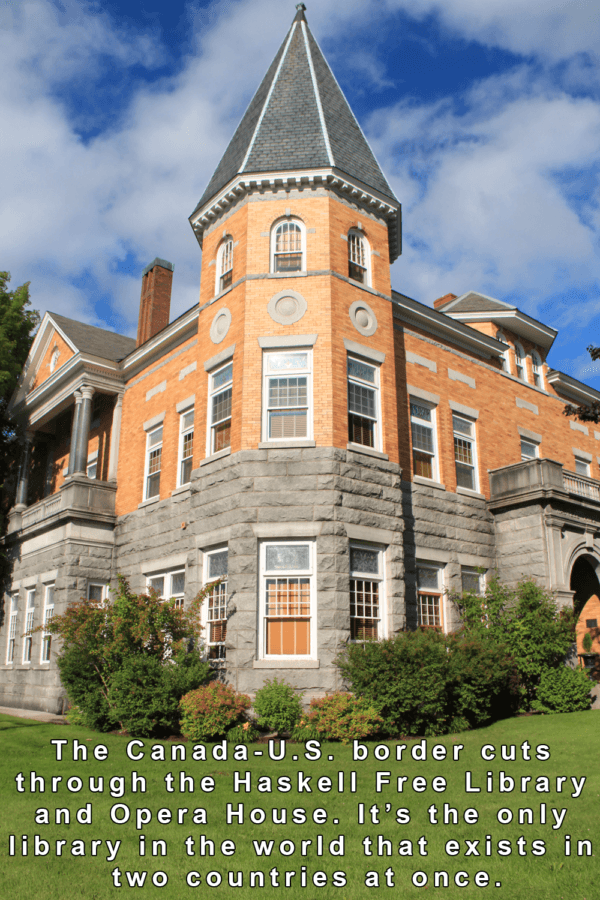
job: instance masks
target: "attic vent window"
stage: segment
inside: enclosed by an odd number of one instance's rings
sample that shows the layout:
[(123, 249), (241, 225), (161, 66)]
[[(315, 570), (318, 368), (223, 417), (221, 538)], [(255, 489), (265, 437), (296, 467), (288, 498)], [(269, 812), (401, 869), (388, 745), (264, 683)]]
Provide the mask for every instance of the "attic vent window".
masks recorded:
[(275, 273), (286, 273), (302, 270), (303, 252), (303, 238), (301, 226), (296, 221), (285, 221), (276, 226), (274, 233), (272, 268)]
[(50, 372), (53, 373), (56, 367), (59, 358), (60, 352), (58, 347), (54, 347), (51, 358), (50, 363)]

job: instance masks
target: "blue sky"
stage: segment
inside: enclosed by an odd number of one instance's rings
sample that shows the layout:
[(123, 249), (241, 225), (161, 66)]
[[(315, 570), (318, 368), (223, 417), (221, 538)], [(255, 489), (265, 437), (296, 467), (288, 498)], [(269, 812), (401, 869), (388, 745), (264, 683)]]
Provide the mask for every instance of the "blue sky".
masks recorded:
[[(307, 18), (404, 209), (404, 253), (392, 268), (392, 285), (428, 305), (439, 295), (476, 290), (512, 303), (559, 330), (549, 364), (600, 387), (600, 364), (592, 364), (584, 347), (600, 341), (600, 56), (600, 19), (596, 0), (371, 0), (321, 0), (307, 3)], [(241, 116), (292, 21), (295, 3), (282, 0), (169, 0), (84, 2), (80, 0), (0, 0), (0, 95), (2, 199), (0, 206), (0, 268), (12, 271), (12, 286), (30, 280), (33, 306), (131, 334), (135, 333), (142, 268), (157, 255), (175, 263), (172, 316), (197, 302), (201, 255), (187, 219), (204, 189)]]

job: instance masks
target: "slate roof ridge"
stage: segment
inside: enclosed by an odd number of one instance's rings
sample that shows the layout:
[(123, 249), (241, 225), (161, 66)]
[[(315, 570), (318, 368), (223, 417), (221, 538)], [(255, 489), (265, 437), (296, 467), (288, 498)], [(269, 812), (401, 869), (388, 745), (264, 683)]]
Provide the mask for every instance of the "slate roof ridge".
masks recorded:
[(48, 316), (59, 327), (78, 350), (91, 353), (105, 359), (118, 360), (126, 356), (134, 348), (136, 343), (135, 339), (109, 330), (77, 321), (48, 310)]

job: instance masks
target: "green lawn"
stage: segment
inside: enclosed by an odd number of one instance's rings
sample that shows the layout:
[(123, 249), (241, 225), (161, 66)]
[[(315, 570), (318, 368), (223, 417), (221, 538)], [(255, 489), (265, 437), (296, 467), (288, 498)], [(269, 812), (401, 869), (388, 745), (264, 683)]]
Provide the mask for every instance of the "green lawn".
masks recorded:
[[(397, 762), (395, 742), (389, 742), (390, 759), (378, 761), (372, 755), (377, 744), (370, 742), (368, 760), (352, 761), (352, 747), (323, 744), (321, 760), (306, 759), (304, 745), (288, 745), (285, 760), (269, 760), (267, 745), (250, 745), (250, 761), (234, 761), (230, 746), (228, 760), (214, 760), (210, 744), (206, 761), (191, 760), (192, 744), (186, 744), (187, 762), (170, 762), (171, 744), (144, 740), (145, 758), (136, 761), (126, 758), (127, 737), (95, 734), (82, 728), (52, 725), (0, 715), (0, 777), (2, 805), (0, 873), (0, 897), (15, 900), (80, 898), (98, 900), (120, 894), (111, 874), (118, 867), (123, 894), (129, 893), (127, 874), (148, 872), (143, 889), (134, 888), (133, 895), (200, 897), (299, 897), (347, 900), (374, 896), (373, 888), (364, 885), (367, 872), (385, 896), (424, 896), (519, 898), (590, 900), (600, 897), (600, 870), (596, 835), (600, 793), (599, 757), (600, 713), (584, 713), (511, 719), (475, 732), (427, 741), (427, 761), (412, 760), (411, 751), (420, 741), (410, 741)], [(244, 804), (245, 823), (225, 824), (226, 804)], [(252, 775), (252, 792), (233, 792), (233, 772)], [(127, 804), (132, 816), (126, 824), (111, 822), (110, 811), (116, 804)], [(88, 761), (72, 760), (72, 742), (76, 739), (88, 749)], [(215, 843), (215, 856), (201, 856), (198, 850), (202, 834)], [(515, 791), (498, 793), (499, 771), (515, 780)], [(253, 841), (275, 841), (270, 856), (256, 856)], [(179, 772), (194, 778), (194, 792), (179, 793)], [(459, 824), (443, 824), (444, 802), (458, 811)], [(124, 776), (124, 795), (110, 796), (110, 778)], [(30, 793), (31, 771), (45, 779), (45, 792)], [(146, 779), (146, 793), (131, 791), (133, 771)], [(481, 747), (491, 743), (499, 754), (493, 762), (481, 759)], [(54, 824), (55, 808), (69, 809), (70, 824)], [(50, 845), (47, 855), (34, 857), (35, 835)], [(157, 745), (166, 747), (167, 761), (152, 761), (149, 751)], [(516, 746), (516, 761), (500, 759), (501, 745)], [(577, 841), (592, 841), (592, 856), (577, 856)], [(390, 783), (376, 793), (376, 772), (390, 772)], [(391, 842), (392, 855), (377, 856), (377, 838)], [(92, 823), (77, 822), (76, 814), (92, 803)], [(152, 856), (152, 840), (167, 843), (167, 856)], [(434, 887), (435, 872), (448, 872), (450, 887)], [(107, 841), (121, 841), (116, 858), (107, 862)], [(89, 778), (104, 777), (104, 792), (90, 792)], [(330, 854), (330, 842), (344, 838), (344, 856)], [(92, 749), (103, 743), (108, 749), (108, 759), (94, 760)], [(517, 822), (519, 808), (532, 810), (533, 824)], [(435, 744), (449, 748), (446, 760), (431, 758)], [(51, 740), (69, 740), (58, 762)], [(412, 878), (417, 871), (427, 875), (427, 887), (413, 887)], [(81, 791), (70, 792), (65, 783), (74, 776), (83, 780)], [(197, 888), (185, 885), (187, 872), (198, 872), (201, 880)], [(47, 808), (51, 824), (35, 823), (36, 810)], [(536, 760), (536, 746), (550, 745), (550, 759)], [(293, 790), (277, 791), (277, 778), (290, 777)], [(205, 810), (207, 824), (195, 824), (191, 818), (195, 809)], [(271, 793), (258, 791), (259, 777), (271, 777)], [(536, 792), (537, 777), (549, 778), (549, 793)], [(329, 776), (333, 783), (330, 792), (319, 791), (318, 779)], [(480, 793), (465, 793), (467, 770)], [(467, 872), (468, 886), (454, 886), (455, 874)], [(498, 809), (514, 817), (511, 825), (497, 822)], [(264, 810), (265, 823), (251, 822), (251, 810)], [(434, 791), (433, 778), (446, 778), (446, 791)], [(292, 822), (293, 810), (304, 810), (306, 824)], [(544, 842), (545, 855), (532, 855), (533, 841)], [(172, 822), (156, 820), (160, 808), (171, 811)], [(478, 822), (465, 822), (464, 810), (476, 809)], [(299, 772), (311, 779), (300, 794), (297, 781)], [(498, 855), (498, 841), (509, 842), (510, 855)], [(447, 855), (447, 841), (457, 841), (458, 855)], [(244, 882), (242, 887), (227, 886), (228, 873)], [(287, 810), (287, 824), (272, 824), (272, 809), (280, 819)], [(410, 822), (397, 821), (397, 810), (409, 810)], [(168, 792), (164, 781), (173, 772), (176, 790)], [(357, 793), (350, 793), (351, 771), (357, 772)], [(9, 835), (15, 835), (16, 856), (9, 857)], [(373, 856), (365, 855), (364, 838), (373, 840)], [(18, 792), (15, 777), (23, 772), (25, 792)], [(345, 791), (338, 793), (338, 771), (345, 774)], [(146, 856), (139, 856), (139, 835), (145, 836)], [(428, 808), (437, 807), (438, 824), (431, 823)], [(22, 856), (22, 835), (28, 835), (28, 856)], [(571, 835), (571, 856), (565, 856), (565, 835)], [(257, 875), (251, 888), (250, 872), (264, 873), (264, 888)], [(523, 759), (522, 743), (529, 743), (531, 760)], [(486, 792), (487, 772), (492, 772), (493, 793)], [(357, 821), (361, 802), (365, 811), (365, 825)], [(182, 825), (177, 823), (178, 809), (187, 808)], [(166, 887), (152, 885), (152, 875), (160, 883), (168, 875)], [(541, 804), (545, 804), (546, 824), (540, 824)], [(63, 777), (51, 792), (51, 776)], [(113, 794), (121, 794), (120, 782), (112, 782)], [(191, 838), (191, 856), (186, 855), (185, 839)], [(323, 839), (323, 855), (318, 856), (318, 835)], [(398, 793), (397, 776), (407, 777)], [(56, 840), (66, 841), (57, 857)], [(452, 751), (463, 743), (456, 762)], [(113, 814), (124, 815), (122, 805)]]

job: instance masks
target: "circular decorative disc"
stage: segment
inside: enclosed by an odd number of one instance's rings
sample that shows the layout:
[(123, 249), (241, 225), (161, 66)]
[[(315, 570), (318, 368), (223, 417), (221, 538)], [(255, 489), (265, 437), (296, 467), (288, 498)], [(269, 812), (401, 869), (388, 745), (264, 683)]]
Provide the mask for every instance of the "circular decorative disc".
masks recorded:
[(352, 323), (358, 332), (364, 336), (370, 336), (374, 334), (378, 327), (378, 323), (375, 314), (370, 306), (363, 300), (353, 302), (349, 310), (349, 315)]
[(209, 334), (211, 339), (214, 344), (219, 344), (226, 336), (229, 330), (231, 324), (232, 318), (230, 310), (226, 307), (224, 307), (216, 313), (211, 325)]
[(271, 318), (278, 324), (287, 325), (293, 324), (301, 319), (307, 310), (307, 304), (302, 295), (295, 291), (289, 290), (285, 290), (278, 293), (272, 297), (267, 306), (267, 310)]

